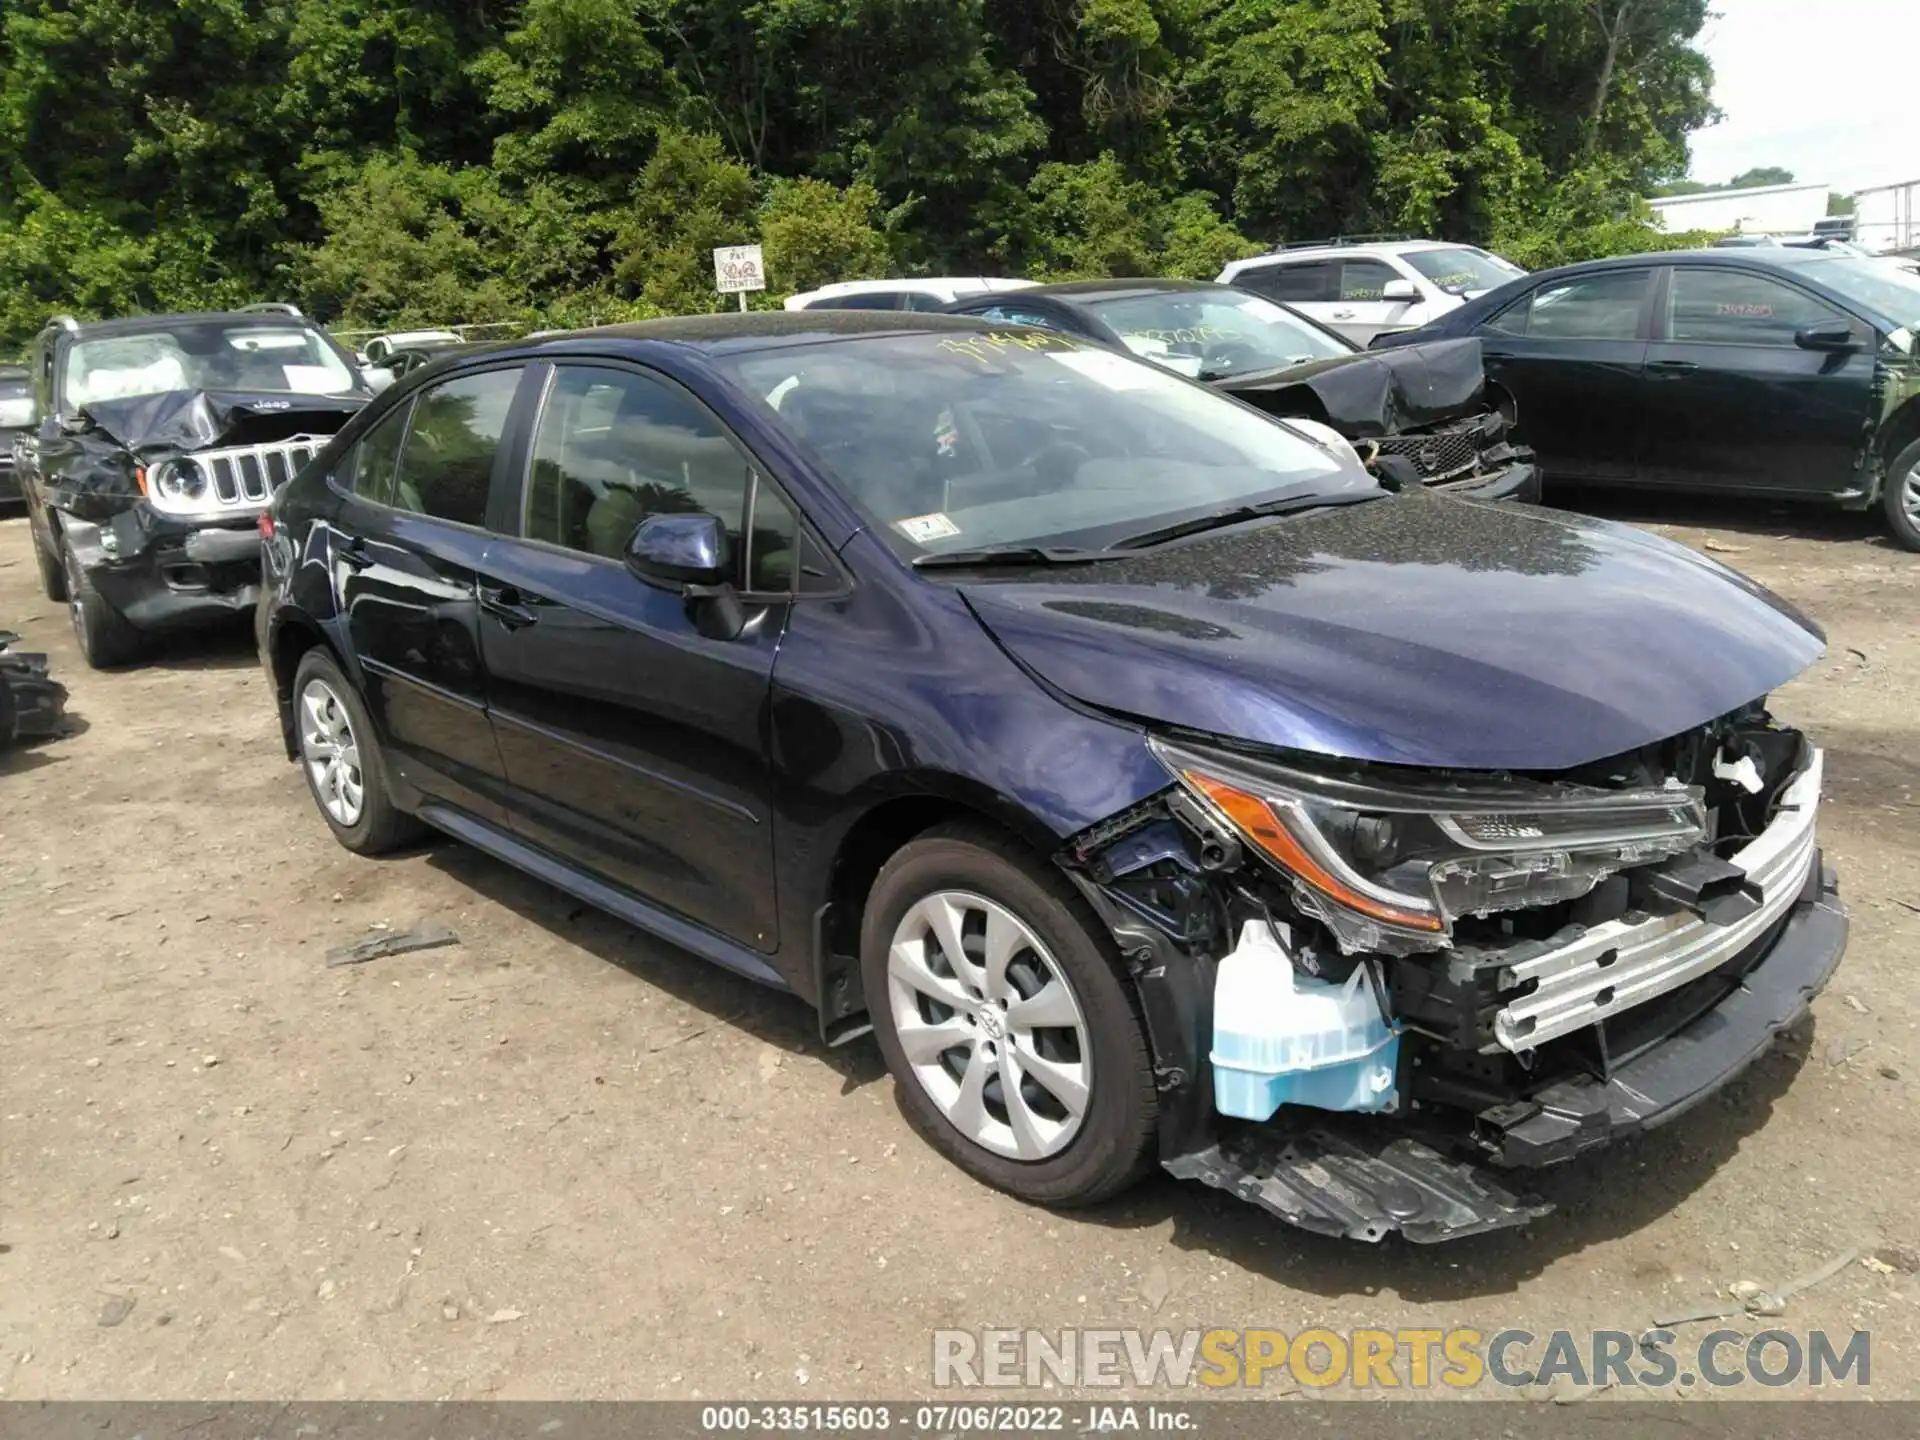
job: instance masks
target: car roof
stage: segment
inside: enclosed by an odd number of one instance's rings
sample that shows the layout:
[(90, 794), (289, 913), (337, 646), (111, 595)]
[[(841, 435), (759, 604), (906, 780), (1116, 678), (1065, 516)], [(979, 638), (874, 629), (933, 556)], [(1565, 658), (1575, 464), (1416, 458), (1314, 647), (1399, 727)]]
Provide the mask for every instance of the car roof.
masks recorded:
[[(1232, 290), (1232, 287), (1212, 282), (1163, 277), (1140, 277), (1070, 281), (1041, 285), (1018, 292), (1019, 298), (1053, 297), (1068, 301), (1094, 302), (1162, 293)], [(967, 297), (969, 301), (976, 301), (983, 297)]]
[(133, 333), (162, 329), (175, 324), (214, 322), (236, 326), (256, 326), (282, 328), (294, 324), (317, 330), (323, 329), (309, 317), (278, 312), (242, 312), (204, 311), (115, 317), (110, 319), (78, 322), (74, 327), (60, 327), (65, 333), (88, 337)]
[(1389, 241), (1334, 241), (1291, 245), (1231, 262), (1234, 266), (1245, 266), (1305, 258), (1319, 259), (1329, 256), (1374, 253), (1404, 254), (1436, 249), (1484, 249), (1469, 242), (1421, 239)]
[(932, 293), (958, 288), (972, 288), (986, 290), (1022, 289), (1032, 285), (1030, 281), (1015, 277), (963, 276), (930, 276), (887, 279), (866, 279), (832, 282), (803, 293), (810, 298), (897, 290)]
[(1739, 269), (1772, 268), (1787, 270), (1849, 258), (1821, 250), (1790, 247), (1753, 246), (1644, 252), (1580, 262), (1515, 278), (1538, 281), (1544, 277), (1591, 273), (1612, 269), (1643, 268), (1652, 265), (1716, 266)]
[(475, 354), (511, 350), (587, 349), (593, 346), (622, 348), (643, 342), (665, 342), (714, 354), (737, 353), (840, 338), (924, 332), (975, 331), (991, 327), (979, 319), (931, 312), (785, 309), (673, 317), (553, 334), (532, 342), (510, 342), (502, 346), (472, 347)]

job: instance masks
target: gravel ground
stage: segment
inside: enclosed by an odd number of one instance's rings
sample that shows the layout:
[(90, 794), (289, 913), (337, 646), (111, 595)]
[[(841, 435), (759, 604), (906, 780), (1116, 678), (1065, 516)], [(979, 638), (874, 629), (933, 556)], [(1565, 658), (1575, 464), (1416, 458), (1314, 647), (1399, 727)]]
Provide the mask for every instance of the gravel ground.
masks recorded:
[[(0, 521), (0, 620), (46, 651), (71, 691), (72, 735), (0, 758), (0, 1387), (5, 1398), (898, 1398), (927, 1392), (934, 1327), (1031, 1326), (1626, 1327), (1705, 1306), (1742, 1278), (1775, 1286), (1857, 1246), (1892, 1259), (1891, 1272), (1851, 1263), (1762, 1325), (1872, 1331), (1875, 1397), (1920, 1396), (1920, 1250), (1916, 1111), (1920, 821), (1920, 558), (1891, 549), (1863, 519), (1750, 511), (1735, 529), (1705, 508), (1610, 506), (1747, 569), (1823, 622), (1831, 648), (1776, 704), (1829, 748), (1823, 839), (1854, 915), (1853, 949), (1811, 1025), (1683, 1124), (1547, 1178), (1558, 1212), (1527, 1230), (1431, 1248), (1323, 1241), (1282, 1227), (1237, 1200), (1160, 1177), (1092, 1214), (1035, 1211), (967, 1180), (909, 1133), (873, 1049), (823, 1050), (808, 1011), (653, 942), (452, 841), (385, 861), (358, 860), (333, 844), (278, 744), (270, 700), (244, 633), (182, 643), (136, 671), (95, 675), (79, 663), (62, 610), (40, 598), (24, 521)], [(452, 926), (458, 946), (329, 970), (328, 947), (425, 920)]]

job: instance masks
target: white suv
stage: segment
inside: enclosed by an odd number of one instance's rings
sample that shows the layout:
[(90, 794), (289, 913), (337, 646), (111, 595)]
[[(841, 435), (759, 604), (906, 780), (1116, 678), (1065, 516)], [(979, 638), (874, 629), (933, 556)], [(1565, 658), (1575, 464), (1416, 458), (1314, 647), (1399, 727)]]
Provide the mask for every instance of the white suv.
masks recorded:
[(785, 309), (850, 309), (938, 311), (957, 300), (979, 294), (1030, 288), (1037, 282), (1024, 279), (985, 277), (927, 277), (902, 279), (840, 281), (786, 298)]
[(1216, 279), (1286, 304), (1364, 347), (1381, 333), (1412, 329), (1436, 319), (1470, 299), (1526, 273), (1512, 262), (1473, 246), (1433, 241), (1332, 241), (1285, 245), (1275, 252), (1229, 263)]

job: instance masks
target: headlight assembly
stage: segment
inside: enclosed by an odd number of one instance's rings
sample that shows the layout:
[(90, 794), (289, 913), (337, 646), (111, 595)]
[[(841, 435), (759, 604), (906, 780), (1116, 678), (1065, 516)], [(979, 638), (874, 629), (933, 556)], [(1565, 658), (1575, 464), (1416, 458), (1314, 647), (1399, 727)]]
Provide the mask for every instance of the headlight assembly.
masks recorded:
[(1671, 782), (1664, 788), (1621, 791), (1523, 781), (1472, 780), (1427, 784), (1375, 783), (1329, 776), (1157, 740), (1151, 743), (1158, 758), (1194, 799), (1290, 879), (1300, 908), (1327, 923), (1344, 951), (1444, 949), (1458, 918), (1573, 900), (1616, 871), (1693, 849), (1707, 836), (1703, 792)]
[(209, 493), (209, 484), (201, 466), (187, 460), (167, 460), (153, 467), (147, 473), (148, 500), (158, 509), (175, 512), (192, 512), (205, 507)]

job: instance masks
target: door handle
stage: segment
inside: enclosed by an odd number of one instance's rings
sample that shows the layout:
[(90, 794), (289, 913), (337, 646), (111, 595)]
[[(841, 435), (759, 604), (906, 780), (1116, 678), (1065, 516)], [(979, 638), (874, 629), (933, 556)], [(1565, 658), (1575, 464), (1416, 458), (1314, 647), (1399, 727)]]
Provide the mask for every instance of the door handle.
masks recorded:
[(1696, 372), (1699, 367), (1695, 362), (1680, 360), (1657, 360), (1648, 362), (1647, 369), (1657, 375), (1678, 377)]
[(509, 630), (516, 630), (536, 623), (539, 617), (535, 611), (525, 605), (521, 593), (513, 586), (496, 588), (482, 587), (479, 592), (479, 603), (482, 610), (491, 615)]
[(335, 553), (341, 563), (354, 570), (366, 569), (375, 562), (366, 548), (365, 543), (361, 538), (355, 537), (347, 540), (336, 549)]

